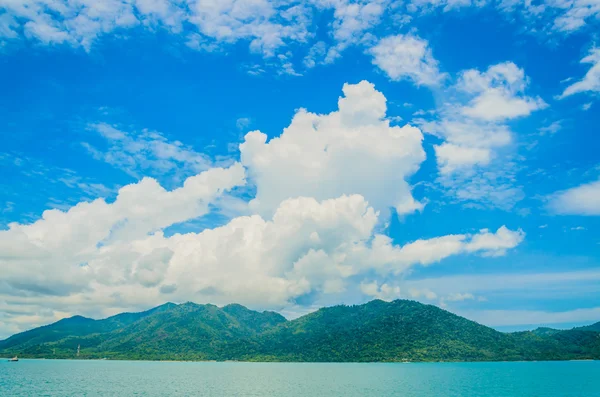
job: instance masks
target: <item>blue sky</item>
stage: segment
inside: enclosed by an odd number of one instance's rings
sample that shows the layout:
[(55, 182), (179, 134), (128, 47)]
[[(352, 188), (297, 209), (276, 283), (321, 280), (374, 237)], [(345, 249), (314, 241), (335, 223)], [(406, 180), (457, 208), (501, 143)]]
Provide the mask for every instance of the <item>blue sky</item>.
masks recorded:
[(525, 329), (543, 325), (566, 327), (600, 321), (600, 154), (598, 95), (600, 91), (599, 2), (595, 0), (501, 1), (422, 0), (361, 2), (346, 0), (285, 1), (53, 0), (0, 1), (0, 267), (0, 337), (75, 314), (100, 317), (126, 310), (140, 310), (168, 301), (224, 304), (234, 302), (296, 316), (324, 305), (361, 303), (371, 299), (414, 299), (439, 306), (502, 330)]

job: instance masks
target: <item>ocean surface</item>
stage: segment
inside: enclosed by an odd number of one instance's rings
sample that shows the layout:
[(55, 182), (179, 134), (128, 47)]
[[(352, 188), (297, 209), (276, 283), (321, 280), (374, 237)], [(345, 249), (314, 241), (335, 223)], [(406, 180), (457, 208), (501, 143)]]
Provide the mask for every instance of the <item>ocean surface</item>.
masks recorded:
[(444, 397), (448, 396), (475, 397), (527, 396), (536, 397), (600, 396), (600, 361), (562, 362), (464, 363), (356, 364), (276, 363), (217, 363), (110, 361), (23, 360), (13, 364), (3, 359), (0, 363), (0, 396), (218, 396), (362, 396)]

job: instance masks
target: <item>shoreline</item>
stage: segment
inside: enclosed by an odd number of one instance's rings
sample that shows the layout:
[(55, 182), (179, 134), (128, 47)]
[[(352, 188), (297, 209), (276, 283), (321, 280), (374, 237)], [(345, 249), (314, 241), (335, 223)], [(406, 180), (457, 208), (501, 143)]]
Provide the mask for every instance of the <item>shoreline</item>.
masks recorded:
[[(269, 361), (230, 360), (152, 360), (142, 359), (138, 360), (132, 359), (120, 359), (74, 358), (19, 358), (19, 361), (83, 361), (87, 362), (94, 361), (129, 362), (153, 362), (176, 363), (233, 363), (278, 364), (462, 364), (491, 363), (531, 363), (538, 362), (543, 363), (566, 362), (600, 362), (600, 360), (594, 359), (549, 360), (525, 360), (481, 361), (363, 361)], [(11, 357), (0, 357), (0, 361), (8, 361)]]

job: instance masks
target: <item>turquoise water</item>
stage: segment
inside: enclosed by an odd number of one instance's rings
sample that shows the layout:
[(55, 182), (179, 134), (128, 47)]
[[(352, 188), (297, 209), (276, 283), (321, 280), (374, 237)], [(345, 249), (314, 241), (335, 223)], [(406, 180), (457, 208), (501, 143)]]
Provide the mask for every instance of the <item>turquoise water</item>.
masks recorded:
[(405, 397), (436, 396), (478, 397), (525, 396), (538, 397), (600, 396), (600, 362), (435, 363), (381, 364), (249, 363), (209, 363), (98, 361), (24, 360), (12, 364), (3, 359), (0, 363), (0, 396), (251, 396), (362, 396), (401, 396)]

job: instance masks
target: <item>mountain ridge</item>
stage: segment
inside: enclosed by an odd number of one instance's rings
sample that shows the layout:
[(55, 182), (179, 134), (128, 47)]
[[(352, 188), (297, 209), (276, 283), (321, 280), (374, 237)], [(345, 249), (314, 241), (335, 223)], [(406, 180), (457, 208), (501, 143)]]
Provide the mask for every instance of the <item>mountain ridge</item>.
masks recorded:
[(201, 305), (190, 302), (179, 304), (168, 303), (146, 311), (137, 313), (122, 313), (103, 319), (97, 320), (76, 316), (14, 335), (0, 342), (0, 355), (45, 358), (75, 358), (78, 346), (82, 347), (79, 358), (140, 359), (157, 360), (225, 360), (258, 361), (481, 361), (600, 359), (600, 333), (592, 329), (574, 329), (565, 331), (542, 328), (532, 331), (503, 333), (434, 306), (408, 300), (385, 301), (375, 300), (362, 305), (326, 307), (293, 320), (287, 320), (278, 313), (268, 311), (258, 312), (235, 303), (221, 307), (209, 304)]
[(596, 323), (585, 326), (582, 326), (574, 328), (574, 329), (579, 330), (591, 331), (600, 332), (600, 322), (596, 322)]

